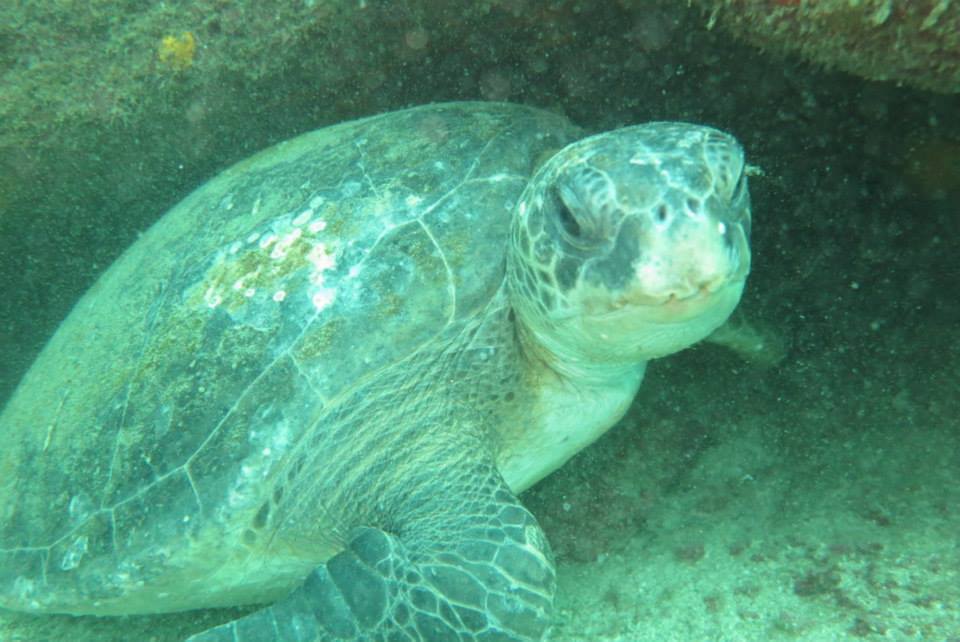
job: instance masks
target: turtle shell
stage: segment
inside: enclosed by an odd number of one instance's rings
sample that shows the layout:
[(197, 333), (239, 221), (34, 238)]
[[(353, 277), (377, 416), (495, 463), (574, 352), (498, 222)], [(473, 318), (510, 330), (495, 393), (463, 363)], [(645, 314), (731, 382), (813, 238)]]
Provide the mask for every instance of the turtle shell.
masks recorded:
[[(79, 302), (32, 366), (0, 417), (4, 446), (0, 454), (0, 607), (80, 613), (136, 613), (265, 600), (287, 591), (307, 570), (333, 552), (333, 545), (270, 550), (277, 557), (242, 572), (263, 577), (234, 592), (213, 585), (189, 567), (208, 557), (227, 573), (237, 552), (213, 534), (256, 527), (284, 487), (269, 482), (281, 469), (298, 473), (302, 463), (288, 461), (308, 435), (315, 451), (329, 447), (324, 439), (354, 387), (444, 335), (444, 329), (480, 314), (502, 283), (511, 211), (539, 160), (580, 135), (568, 120), (521, 106), (486, 103), (455, 103), (410, 109), (320, 129), (275, 146), (227, 169), (173, 208), (119, 258)], [(333, 526), (319, 519), (317, 531)]]

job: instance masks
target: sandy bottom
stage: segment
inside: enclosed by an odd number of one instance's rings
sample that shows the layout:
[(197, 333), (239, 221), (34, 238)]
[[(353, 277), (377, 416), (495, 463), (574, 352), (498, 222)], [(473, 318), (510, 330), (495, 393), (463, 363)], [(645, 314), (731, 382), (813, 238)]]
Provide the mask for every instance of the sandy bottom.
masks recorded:
[[(943, 364), (942, 376), (908, 384), (894, 380), (910, 370), (845, 373), (825, 359), (804, 374), (732, 372), (737, 366), (717, 357), (720, 376), (708, 394), (697, 384), (685, 394), (661, 385), (648, 386), (649, 395), (662, 395), (652, 418), (637, 404), (634, 416), (599, 448), (535, 491), (534, 505), (552, 504), (542, 516), (560, 557), (559, 621), (551, 641), (838, 640), (955, 640), (960, 633), (960, 440), (957, 424), (960, 408), (952, 375), (960, 366), (955, 351)], [(669, 377), (687, 367), (709, 377), (705, 365), (715, 354), (702, 353), (674, 360)], [(781, 377), (808, 388), (799, 400), (776, 394)], [(691, 415), (698, 399), (711, 402)]]

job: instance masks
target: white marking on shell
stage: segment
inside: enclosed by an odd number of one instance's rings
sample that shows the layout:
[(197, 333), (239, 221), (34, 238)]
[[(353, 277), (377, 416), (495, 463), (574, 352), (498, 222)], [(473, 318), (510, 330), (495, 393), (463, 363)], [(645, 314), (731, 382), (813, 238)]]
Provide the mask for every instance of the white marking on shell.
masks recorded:
[(88, 537), (84, 535), (75, 539), (66, 550), (61, 560), (61, 569), (65, 571), (69, 571), (79, 566), (81, 559), (87, 551)]
[(405, 202), (408, 207), (415, 207), (422, 203), (423, 199), (422, 197), (415, 195), (410, 195), (406, 197)]
[[(36, 592), (36, 586), (35, 582), (20, 574), (13, 583), (15, 594), (18, 595), (23, 601)], [(29, 603), (30, 608), (33, 609), (39, 608), (39, 603), (35, 600), (31, 599)]]
[(321, 311), (333, 303), (335, 299), (336, 291), (330, 288), (321, 288), (312, 295), (311, 300), (314, 306), (318, 312)]
[(277, 241), (277, 235), (271, 232), (271, 233), (264, 237), (260, 239), (259, 245), (260, 249), (265, 249)]
[(654, 166), (655, 168), (659, 168), (661, 164), (661, 160), (655, 156), (651, 156), (646, 152), (641, 152), (630, 159), (629, 163), (632, 164), (641, 166), (650, 165)]
[(294, 219), (292, 224), (295, 226), (300, 226), (307, 222), (314, 214), (314, 210), (310, 208), (305, 210)]
[(315, 234), (325, 229), (327, 225), (326, 221), (322, 219), (317, 220), (313, 221), (309, 224), (308, 229), (310, 232)]
[(247, 237), (246, 241), (248, 244), (252, 244), (258, 241), (260, 237), (260, 233), (258, 232), (253, 232)]
[(256, 289), (251, 287), (252, 288), (247, 288), (243, 293), (246, 298), (251, 298), (255, 295), (256, 291)]
[(317, 311), (321, 311), (333, 303), (336, 295), (336, 290), (324, 286), (325, 279), (324, 272), (334, 268), (336, 264), (335, 256), (328, 251), (326, 244), (321, 242), (313, 246), (306, 256), (307, 261), (312, 265), (313, 270), (309, 278), (310, 282), (317, 287), (310, 292), (311, 302)]
[(247, 439), (257, 448), (242, 461), (239, 474), (227, 495), (227, 500), (230, 507), (249, 506), (260, 500), (263, 479), (267, 478), (278, 462), (289, 449), (292, 440), (289, 424), (282, 419), (278, 421), (269, 421), (262, 424), (262, 430), (251, 430)]
[(285, 258), (288, 251), (293, 244), (301, 237), (303, 232), (300, 228), (295, 228), (279, 239), (279, 240), (274, 246), (269, 257), (274, 260), (280, 260)]
[(314, 196), (311, 200), (309, 204), (310, 208), (314, 210), (318, 209), (325, 201), (325, 197), (319, 196)]
[(242, 246), (242, 245), (239, 241), (235, 241), (235, 242), (231, 244), (228, 250), (229, 254), (233, 255), (237, 253)]
[(333, 268), (336, 264), (334, 255), (328, 252), (327, 248), (325, 243), (319, 243), (311, 249), (306, 258), (313, 266), (315, 273), (321, 274), (325, 271)]
[(88, 517), (92, 505), (90, 499), (84, 493), (80, 493), (72, 497), (68, 505), (68, 512), (72, 523), (78, 523), (83, 521)]
[(204, 295), (204, 299), (207, 306), (212, 309), (218, 307), (222, 302), (222, 297), (216, 290), (214, 286), (210, 286), (207, 290)]
[(272, 300), (278, 303), (284, 300), (286, 296), (286, 292), (283, 290), (279, 290), (272, 295)]

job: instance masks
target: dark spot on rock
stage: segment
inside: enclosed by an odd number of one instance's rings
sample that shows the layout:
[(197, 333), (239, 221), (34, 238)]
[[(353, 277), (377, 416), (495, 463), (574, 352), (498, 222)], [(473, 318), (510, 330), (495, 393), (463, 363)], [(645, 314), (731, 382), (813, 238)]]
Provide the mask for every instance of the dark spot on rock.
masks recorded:
[(673, 553), (676, 561), (683, 562), (689, 564), (695, 564), (705, 557), (705, 546), (701, 543), (697, 543), (674, 549)]
[(838, 586), (840, 581), (836, 574), (828, 570), (817, 570), (808, 572), (800, 578), (795, 579), (794, 584), (794, 593), (801, 597), (813, 597), (829, 593)]

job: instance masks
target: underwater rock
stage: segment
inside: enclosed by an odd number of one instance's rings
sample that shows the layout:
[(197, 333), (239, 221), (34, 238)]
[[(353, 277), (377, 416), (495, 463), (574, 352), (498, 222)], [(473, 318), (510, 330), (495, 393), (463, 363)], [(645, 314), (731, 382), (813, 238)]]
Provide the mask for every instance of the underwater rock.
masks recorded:
[(892, 81), (940, 93), (960, 93), (960, 2), (937, 0), (918, 2), (887, 0), (825, 0), (814, 2), (799, 0), (699, 0), (699, 4), (709, 12), (709, 25), (717, 24), (742, 39), (765, 50), (799, 55), (810, 61), (873, 80)]

